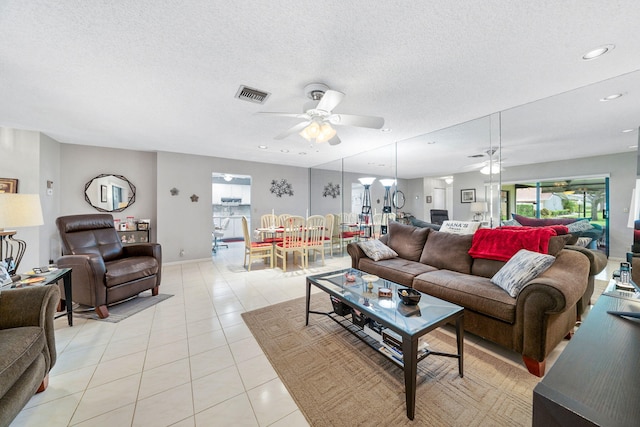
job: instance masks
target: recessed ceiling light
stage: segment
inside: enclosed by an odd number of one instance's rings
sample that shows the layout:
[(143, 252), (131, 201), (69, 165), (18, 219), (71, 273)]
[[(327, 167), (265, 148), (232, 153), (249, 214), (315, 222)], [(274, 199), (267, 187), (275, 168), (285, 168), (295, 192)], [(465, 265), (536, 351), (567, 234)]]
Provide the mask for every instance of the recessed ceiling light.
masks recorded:
[(289, 153), (289, 150), (287, 149), (281, 149), (280, 151), (283, 153)]
[(259, 145), (258, 148), (261, 149), (266, 149), (269, 147), (265, 145)]
[(382, 127), (381, 132), (391, 132), (391, 129), (389, 128), (383, 128)]
[(436, 143), (436, 141), (428, 141), (427, 144), (430, 145), (431, 145)]
[(625, 129), (620, 132), (624, 133), (628, 133), (633, 132), (636, 130), (632, 128), (628, 128), (630, 129)]
[(582, 57), (583, 60), (591, 60), (599, 57), (609, 52), (615, 48), (615, 45), (611, 44), (607, 45), (605, 45), (591, 50), (584, 54)]
[(308, 153), (304, 152), (299, 152), (299, 155), (305, 155)]
[(600, 101), (604, 102), (617, 99), (623, 96), (623, 94), (621, 93), (616, 93), (618, 94), (613, 94), (600, 99)]

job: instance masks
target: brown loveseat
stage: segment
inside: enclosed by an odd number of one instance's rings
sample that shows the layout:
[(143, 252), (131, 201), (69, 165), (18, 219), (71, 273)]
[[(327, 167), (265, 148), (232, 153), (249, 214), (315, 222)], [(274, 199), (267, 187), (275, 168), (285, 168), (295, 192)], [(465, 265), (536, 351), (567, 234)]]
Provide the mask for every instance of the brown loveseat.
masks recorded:
[(109, 316), (107, 305), (135, 296), (144, 291), (151, 289), (154, 296), (158, 294), (161, 277), (162, 258), (160, 245), (156, 243), (143, 243), (123, 246), (114, 227), (113, 217), (109, 214), (91, 214), (58, 217), (56, 222), (62, 243), (63, 256), (56, 261), (59, 266), (72, 268), (73, 301), (94, 308), (101, 319)]
[(587, 257), (577, 251), (565, 250), (562, 236), (552, 237), (549, 243), (549, 253), (557, 258), (547, 270), (528, 283), (515, 299), (505, 291), (489, 281), (506, 262), (471, 257), (468, 252), (471, 247), (473, 236), (447, 233), (391, 222), (388, 234), (379, 239), (398, 253), (398, 257), (377, 261), (368, 257), (356, 243), (349, 244), (347, 249), (352, 259), (352, 267), (418, 290), (459, 305), (465, 308), (464, 329), (483, 338), (520, 353), (529, 371), (534, 375), (543, 376), (545, 368), (545, 358), (558, 343), (573, 330), (577, 317), (576, 304), (586, 291), (590, 266)]
[(35, 393), (43, 391), (47, 388), (49, 372), (56, 362), (56, 355), (54, 325), (54, 314), (60, 298), (58, 286), (35, 286), (19, 289), (3, 290), (0, 294), (0, 426), (8, 426)]

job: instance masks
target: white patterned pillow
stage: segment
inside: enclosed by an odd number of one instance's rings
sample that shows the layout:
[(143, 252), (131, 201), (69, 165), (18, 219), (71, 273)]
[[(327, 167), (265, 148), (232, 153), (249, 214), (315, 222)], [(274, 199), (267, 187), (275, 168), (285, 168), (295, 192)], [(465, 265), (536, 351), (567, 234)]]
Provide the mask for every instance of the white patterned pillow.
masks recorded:
[(589, 230), (594, 228), (590, 223), (588, 219), (583, 219), (585, 220), (581, 220), (568, 224), (567, 225), (568, 230), (571, 234), (572, 233)]
[(474, 221), (465, 221), (449, 220), (445, 220), (441, 226), (439, 231), (448, 233), (466, 235), (475, 233), (481, 225), (480, 222)]
[(552, 265), (555, 260), (554, 256), (539, 253), (521, 249), (491, 278), (491, 282), (505, 290), (511, 297), (516, 298), (526, 284), (548, 269)]
[(388, 246), (376, 239), (371, 240), (358, 242), (358, 244), (363, 251), (367, 256), (375, 261), (397, 257), (398, 255), (395, 251)]
[(502, 221), (502, 225), (505, 226), (521, 226), (521, 225), (517, 220), (513, 219), (510, 219)]

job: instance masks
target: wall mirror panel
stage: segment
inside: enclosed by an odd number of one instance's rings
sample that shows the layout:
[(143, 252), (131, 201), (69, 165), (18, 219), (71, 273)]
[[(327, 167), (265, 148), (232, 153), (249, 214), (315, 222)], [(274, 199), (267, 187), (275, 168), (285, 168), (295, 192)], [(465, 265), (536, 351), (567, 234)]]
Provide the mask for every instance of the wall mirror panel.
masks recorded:
[[(487, 116), (447, 128), (400, 141), (397, 145), (397, 167), (399, 180), (407, 186), (405, 211), (406, 215), (421, 221), (430, 222), (437, 222), (436, 218), (431, 218), (432, 210), (447, 211), (447, 218), (465, 221), (472, 220), (475, 214), (471, 209), (471, 203), (488, 203), (481, 217), (475, 216), (484, 222), (490, 223), (490, 202), (491, 192), (484, 187), (499, 178), (499, 168), (494, 167), (500, 160), (499, 146), (492, 138), (492, 117)], [(479, 172), (486, 168), (495, 172), (486, 174)]]
[(93, 207), (101, 212), (120, 212), (130, 206), (135, 202), (136, 192), (136, 187), (125, 177), (121, 175), (109, 174), (102, 174), (97, 176), (85, 184), (85, 200)]
[[(576, 210), (565, 212), (573, 204), (578, 206), (582, 216), (586, 216), (604, 231), (598, 241), (590, 243), (592, 249), (598, 249), (614, 257), (623, 257), (631, 239), (632, 231), (627, 225), (630, 208), (630, 199), (635, 179), (638, 136), (638, 126), (640, 119), (640, 72), (636, 71), (599, 82), (578, 89), (503, 111), (501, 115), (501, 136), (504, 165), (501, 190), (510, 193), (507, 203), (510, 214), (523, 209), (525, 203), (514, 196), (517, 187), (527, 184), (541, 187), (539, 193), (544, 195), (544, 200), (529, 203), (533, 208), (532, 216), (565, 215), (579, 216)], [(579, 183), (594, 180), (606, 183), (606, 191), (586, 191)], [(563, 209), (553, 209), (546, 205), (550, 194), (564, 202)], [(558, 186), (557, 191), (542, 190), (550, 184)], [(607, 101), (607, 97), (617, 94), (621, 96)]]

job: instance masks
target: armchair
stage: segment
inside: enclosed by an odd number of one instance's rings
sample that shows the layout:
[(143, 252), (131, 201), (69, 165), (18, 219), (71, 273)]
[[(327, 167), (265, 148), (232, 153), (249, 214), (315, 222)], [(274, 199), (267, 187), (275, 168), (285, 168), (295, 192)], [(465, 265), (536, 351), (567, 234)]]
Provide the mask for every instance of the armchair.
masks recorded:
[(162, 258), (160, 243), (143, 243), (123, 246), (114, 227), (113, 218), (110, 214), (90, 214), (58, 217), (56, 223), (61, 239), (63, 256), (56, 261), (59, 266), (72, 268), (72, 276), (73, 298), (77, 303), (93, 307), (100, 318), (109, 317), (107, 305), (135, 296), (151, 288), (153, 296), (158, 294), (161, 277)]
[(54, 316), (60, 297), (60, 292), (57, 286), (48, 285), (44, 286), (34, 286), (18, 289), (2, 290), (0, 298), (0, 426), (8, 426), (36, 392), (43, 392), (48, 386), (48, 374), (55, 364), (57, 355), (55, 344)]

